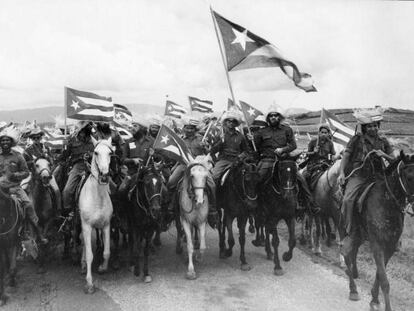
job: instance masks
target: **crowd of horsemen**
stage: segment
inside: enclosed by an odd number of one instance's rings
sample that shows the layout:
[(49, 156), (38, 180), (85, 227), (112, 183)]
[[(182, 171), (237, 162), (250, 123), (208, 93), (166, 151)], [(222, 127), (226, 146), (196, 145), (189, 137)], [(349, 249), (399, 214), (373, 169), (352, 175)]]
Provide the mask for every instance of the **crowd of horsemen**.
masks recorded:
[[(60, 214), (66, 217), (76, 211), (75, 193), (78, 184), (88, 170), (88, 160), (91, 159), (95, 147), (90, 137), (105, 138), (111, 136), (116, 158), (119, 164), (119, 182), (111, 181), (111, 191), (126, 193), (130, 190), (140, 168), (147, 165), (155, 166), (164, 179), (166, 218), (174, 219), (174, 205), (177, 185), (184, 173), (186, 165), (167, 158), (163, 153), (153, 149), (153, 144), (162, 124), (157, 119), (147, 127), (139, 126), (133, 128), (133, 137), (125, 141), (109, 123), (97, 122), (80, 122), (75, 131), (71, 133), (64, 148), (58, 152), (51, 151), (43, 142), (44, 132), (36, 126), (26, 135), (31, 141), (21, 154), (13, 148), (19, 143), (20, 135), (16, 130), (8, 128), (0, 133), (0, 188), (14, 195), (20, 203), (27, 222), (33, 226), (38, 243), (47, 244), (47, 240), (38, 224), (38, 218), (28, 195), (20, 183), (33, 172), (36, 158), (49, 158), (54, 167), (54, 176), (50, 182), (50, 186), (55, 196), (56, 208)], [(182, 129), (174, 129), (180, 135), (194, 157), (207, 154), (213, 155), (214, 165), (207, 180), (207, 186), (210, 203), (208, 221), (213, 228), (217, 225), (218, 213), (216, 205), (216, 189), (220, 184), (220, 179), (226, 170), (247, 157), (253, 157), (256, 161), (259, 175), (262, 182), (270, 175), (275, 161), (284, 158), (297, 149), (294, 132), (290, 126), (284, 122), (285, 117), (277, 108), (267, 110), (266, 114), (258, 117), (251, 126), (249, 131), (241, 131), (242, 118), (238, 112), (233, 110), (228, 111), (218, 120), (206, 117), (197, 124), (191, 118), (184, 119)], [(354, 205), (362, 189), (372, 177), (372, 167), (355, 171), (351, 176), (346, 176), (349, 172), (359, 167), (368, 153), (373, 151), (378, 156), (371, 162), (371, 166), (381, 168), (382, 157), (388, 161), (393, 161), (393, 150), (388, 140), (378, 133), (382, 117), (380, 112), (369, 109), (360, 111), (356, 116), (359, 129), (351, 139), (341, 154), (336, 154), (329, 125), (321, 123), (318, 129), (318, 135), (309, 142), (305, 170), (297, 174), (300, 202), (298, 209), (314, 214), (319, 213), (319, 208), (312, 197), (311, 186), (313, 177), (325, 170), (338, 158), (342, 158), (338, 183), (343, 186), (342, 215), (347, 234), (345, 238), (345, 248), (351, 235), (353, 211)], [(221, 123), (221, 136), (213, 143), (208, 143), (203, 137), (202, 129), (208, 128), (209, 121), (217, 125)], [(63, 174), (67, 179), (63, 185), (57, 185)]]

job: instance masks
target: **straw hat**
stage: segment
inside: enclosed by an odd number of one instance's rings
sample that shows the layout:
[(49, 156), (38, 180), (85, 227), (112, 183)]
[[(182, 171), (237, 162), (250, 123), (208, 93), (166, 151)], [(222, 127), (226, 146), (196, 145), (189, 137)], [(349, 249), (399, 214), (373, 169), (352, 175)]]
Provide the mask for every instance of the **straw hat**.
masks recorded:
[(364, 108), (358, 109), (353, 112), (353, 114), (357, 121), (357, 123), (361, 125), (368, 124), (380, 121), (383, 119), (383, 110), (380, 106), (375, 108)]
[(45, 135), (44, 131), (37, 127), (33, 129), (32, 129), (29, 134), (28, 137), (31, 138), (34, 136), (40, 136), (38, 135), (42, 136)]
[(19, 133), (18, 130), (13, 127), (7, 127), (9, 128), (5, 128), (0, 134), (0, 139), (4, 137), (9, 137), (12, 141), (12, 146), (16, 146), (18, 142), (19, 137)]
[(235, 126), (239, 126), (241, 124), (242, 120), (241, 116), (239, 112), (234, 110), (228, 110), (223, 116), (223, 122), (225, 122), (227, 120), (235, 120), (237, 121), (237, 125)]

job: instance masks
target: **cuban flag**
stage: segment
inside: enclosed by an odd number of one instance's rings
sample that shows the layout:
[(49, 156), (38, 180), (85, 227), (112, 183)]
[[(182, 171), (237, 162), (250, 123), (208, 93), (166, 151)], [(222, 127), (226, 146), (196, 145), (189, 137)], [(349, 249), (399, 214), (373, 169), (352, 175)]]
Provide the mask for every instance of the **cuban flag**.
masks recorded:
[(114, 106), (114, 122), (116, 122), (119, 124), (126, 126), (131, 126), (133, 121), (133, 119), (131, 111), (125, 106), (118, 104), (115, 103)]
[(103, 122), (108, 122), (113, 121), (114, 115), (114, 105), (112, 101), (111, 97), (106, 97), (102, 96), (89, 92), (76, 90), (71, 88), (65, 87), (65, 96), (66, 100), (65, 107), (66, 105), (67, 118), (79, 120), (83, 120)]
[(167, 100), (166, 103), (165, 112), (165, 116), (169, 116), (177, 118), (181, 118), (183, 115), (187, 113), (187, 111), (184, 107), (169, 100)]
[(336, 117), (337, 116), (327, 110), (323, 109), (321, 111), (321, 123), (329, 124), (332, 134), (333, 138), (333, 142), (342, 146), (342, 150), (346, 146), (351, 137), (355, 135), (355, 130), (351, 128), (343, 122)]
[(213, 102), (208, 100), (203, 100), (193, 97), (189, 96), (189, 100), (190, 106), (192, 111), (197, 111), (205, 113), (209, 113), (213, 112), (212, 105), (213, 107)]
[(246, 103), (242, 101), (238, 101), (240, 102), (241, 109), (248, 125), (249, 126), (251, 125), (258, 115), (263, 115), (263, 113), (261, 111)]

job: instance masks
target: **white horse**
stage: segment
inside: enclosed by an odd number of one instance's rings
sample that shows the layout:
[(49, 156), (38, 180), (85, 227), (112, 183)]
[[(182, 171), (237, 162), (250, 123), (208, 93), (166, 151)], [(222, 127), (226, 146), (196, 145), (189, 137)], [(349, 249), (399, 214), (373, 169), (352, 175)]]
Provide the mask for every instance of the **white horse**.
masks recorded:
[(82, 268), (84, 271), (85, 265), (87, 270), (85, 292), (90, 294), (94, 293), (95, 289), (93, 282), (91, 271), (91, 266), (93, 258), (92, 245), (92, 229), (94, 228), (102, 230), (104, 246), (103, 256), (104, 262), (99, 266), (98, 271), (102, 273), (107, 271), (110, 254), (110, 222), (113, 211), (112, 203), (110, 198), (109, 179), (109, 167), (111, 156), (114, 150), (111, 144), (111, 137), (107, 140), (103, 139), (98, 141), (92, 137), (92, 140), (95, 147), (91, 165), (91, 173), (80, 192), (79, 203), (80, 214), (82, 226), (82, 233), (84, 242), (82, 258)]
[(199, 262), (206, 248), (205, 236), (209, 205), (206, 189), (206, 181), (211, 165), (211, 158), (208, 154), (207, 156), (199, 156), (192, 162), (188, 165), (181, 184), (179, 197), (180, 207), (180, 218), (186, 237), (188, 256), (188, 270), (185, 278), (192, 280), (197, 278), (193, 263), (193, 255), (194, 249), (192, 235), (192, 228), (194, 227), (199, 233), (200, 245), (199, 253), (196, 258)]

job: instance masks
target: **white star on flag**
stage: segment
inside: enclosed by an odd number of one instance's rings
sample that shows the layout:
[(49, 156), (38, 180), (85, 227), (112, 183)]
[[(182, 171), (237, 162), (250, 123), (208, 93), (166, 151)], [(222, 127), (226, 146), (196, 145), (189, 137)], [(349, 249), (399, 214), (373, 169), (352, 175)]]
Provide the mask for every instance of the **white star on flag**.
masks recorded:
[(164, 135), (166, 136), (162, 136), (161, 141), (163, 143), (168, 144), (169, 139), (168, 135)]
[(245, 51), (246, 46), (246, 42), (254, 42), (254, 40), (253, 40), (247, 36), (247, 29), (246, 29), (242, 32), (240, 32), (232, 28), (232, 30), (234, 34), (236, 37), (231, 43), (232, 44), (240, 44), (244, 51)]
[(254, 108), (251, 107), (248, 111), (248, 112), (251, 116), (255, 115), (256, 112)]
[(79, 109), (79, 102), (77, 102), (73, 100), (72, 101), (72, 105), (71, 105), (75, 110)]

